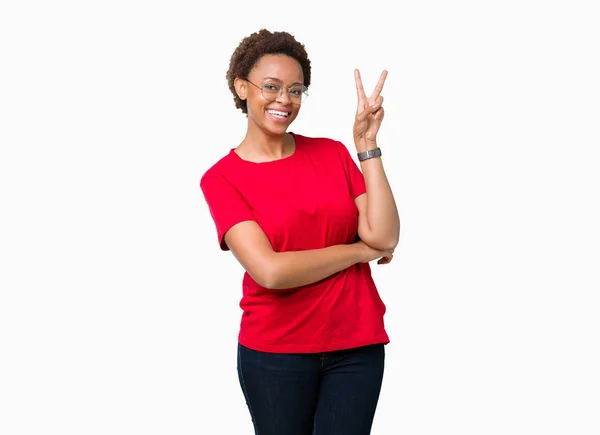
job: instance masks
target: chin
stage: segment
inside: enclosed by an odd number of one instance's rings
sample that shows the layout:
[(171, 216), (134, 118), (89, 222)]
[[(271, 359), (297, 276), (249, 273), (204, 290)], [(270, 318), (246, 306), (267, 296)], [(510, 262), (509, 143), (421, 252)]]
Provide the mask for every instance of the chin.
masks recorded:
[(287, 131), (288, 127), (287, 125), (285, 126), (281, 126), (278, 128), (274, 127), (270, 127), (264, 128), (267, 134), (271, 135), (272, 136), (279, 136), (285, 134)]
[(275, 123), (268, 119), (264, 119), (262, 123), (262, 127), (270, 133), (276, 135), (286, 133), (293, 120), (288, 120), (288, 122), (282, 123)]

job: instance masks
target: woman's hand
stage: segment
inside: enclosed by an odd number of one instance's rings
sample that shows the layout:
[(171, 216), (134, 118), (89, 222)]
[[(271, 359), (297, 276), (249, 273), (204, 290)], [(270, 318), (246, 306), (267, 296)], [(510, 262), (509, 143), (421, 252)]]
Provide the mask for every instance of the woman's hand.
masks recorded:
[(355, 242), (361, 251), (361, 263), (367, 263), (376, 259), (379, 259), (377, 264), (387, 264), (391, 262), (393, 258), (393, 254), (394, 250), (381, 251), (373, 248), (361, 241)]
[(383, 98), (380, 94), (383, 88), (387, 74), (386, 70), (383, 71), (377, 84), (371, 96), (367, 97), (364, 90), (359, 70), (355, 69), (355, 74), (358, 102), (356, 117), (353, 130), (354, 140), (357, 147), (364, 148), (357, 150), (360, 152), (372, 147), (376, 142), (376, 137), (384, 116), (384, 110), (382, 106)]

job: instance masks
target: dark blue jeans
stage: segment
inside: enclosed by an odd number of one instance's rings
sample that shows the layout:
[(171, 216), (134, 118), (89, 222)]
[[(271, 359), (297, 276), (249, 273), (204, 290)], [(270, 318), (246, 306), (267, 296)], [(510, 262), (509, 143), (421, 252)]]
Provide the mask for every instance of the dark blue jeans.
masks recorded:
[(385, 353), (383, 343), (352, 349), (314, 354), (281, 354), (256, 351), (238, 344), (238, 376), (257, 435), (366, 435), (370, 433), (382, 383)]

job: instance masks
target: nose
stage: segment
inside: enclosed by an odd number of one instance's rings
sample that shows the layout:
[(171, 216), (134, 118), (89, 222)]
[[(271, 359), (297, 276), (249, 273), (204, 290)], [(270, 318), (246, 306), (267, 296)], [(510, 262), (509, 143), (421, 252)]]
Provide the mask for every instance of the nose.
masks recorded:
[(287, 88), (283, 87), (282, 87), (279, 94), (278, 98), (276, 100), (279, 104), (287, 105), (291, 103), (291, 100), (288, 93), (289, 92)]

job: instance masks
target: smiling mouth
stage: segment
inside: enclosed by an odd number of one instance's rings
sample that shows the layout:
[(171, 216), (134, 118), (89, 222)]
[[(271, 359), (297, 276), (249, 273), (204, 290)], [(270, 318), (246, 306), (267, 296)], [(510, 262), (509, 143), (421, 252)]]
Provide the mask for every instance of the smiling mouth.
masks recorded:
[(285, 112), (276, 110), (267, 110), (267, 113), (273, 117), (277, 119), (285, 119), (289, 116), (289, 112)]

